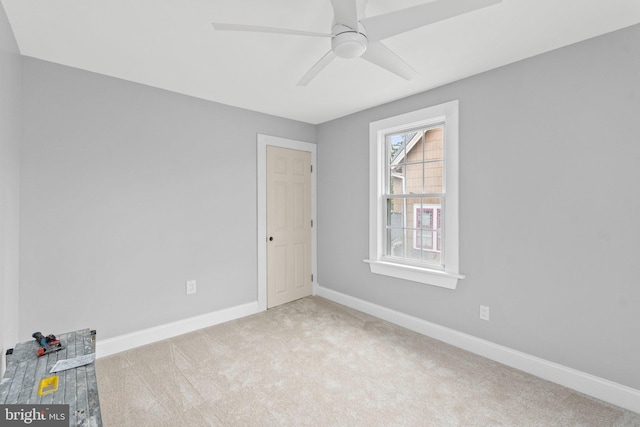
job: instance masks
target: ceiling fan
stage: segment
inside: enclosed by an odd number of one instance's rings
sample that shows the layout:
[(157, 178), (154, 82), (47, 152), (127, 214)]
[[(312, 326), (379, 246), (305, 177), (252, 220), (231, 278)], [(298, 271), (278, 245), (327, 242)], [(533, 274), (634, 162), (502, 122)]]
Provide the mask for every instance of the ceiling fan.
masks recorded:
[(214, 29), (222, 31), (239, 31), (265, 33), (272, 33), (331, 38), (331, 48), (302, 78), (296, 85), (305, 86), (313, 79), (335, 58), (355, 58), (360, 57), (409, 81), (417, 75), (416, 71), (403, 60), (384, 45), (381, 41), (390, 37), (424, 26), (499, 3), (503, 0), (437, 0), (427, 3), (372, 17), (364, 17), (364, 11), (367, 0), (331, 0), (334, 12), (334, 18), (331, 34), (311, 32), (288, 29), (237, 24), (213, 23)]

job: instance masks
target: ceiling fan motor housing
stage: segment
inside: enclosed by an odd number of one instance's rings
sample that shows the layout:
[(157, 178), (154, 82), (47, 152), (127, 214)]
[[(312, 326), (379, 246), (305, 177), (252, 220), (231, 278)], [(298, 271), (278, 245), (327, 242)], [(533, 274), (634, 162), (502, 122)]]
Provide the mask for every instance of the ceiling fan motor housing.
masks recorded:
[(361, 56), (367, 50), (368, 41), (363, 29), (360, 31), (356, 31), (346, 26), (338, 24), (333, 27), (333, 36), (331, 41), (332, 45), (332, 50), (336, 56), (343, 58), (356, 58)]

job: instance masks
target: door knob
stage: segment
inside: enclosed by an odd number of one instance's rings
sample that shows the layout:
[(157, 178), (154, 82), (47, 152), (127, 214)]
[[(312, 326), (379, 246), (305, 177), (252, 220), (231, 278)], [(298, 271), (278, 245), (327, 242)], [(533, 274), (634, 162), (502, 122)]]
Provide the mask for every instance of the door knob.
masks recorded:
[(273, 237), (269, 237), (269, 241), (273, 241)]

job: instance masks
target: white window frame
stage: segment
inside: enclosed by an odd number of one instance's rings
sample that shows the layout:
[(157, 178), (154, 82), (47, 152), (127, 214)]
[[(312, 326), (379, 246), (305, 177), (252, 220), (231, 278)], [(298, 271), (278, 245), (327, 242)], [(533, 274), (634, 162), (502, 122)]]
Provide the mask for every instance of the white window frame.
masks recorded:
[[(459, 279), (465, 278), (459, 272), (459, 233), (458, 210), (458, 124), (459, 120), (458, 100), (449, 102), (377, 121), (370, 123), (370, 238), (369, 259), (365, 260), (369, 265), (372, 273), (408, 280), (455, 290)], [(386, 257), (384, 252), (385, 236), (385, 205), (383, 196), (385, 189), (384, 185), (386, 165), (386, 149), (385, 136), (391, 133), (398, 133), (406, 130), (432, 126), (441, 123), (444, 127), (445, 179), (446, 208), (444, 212), (443, 223), (445, 227), (442, 237), (446, 254), (444, 269), (436, 269), (402, 262), (394, 258)]]

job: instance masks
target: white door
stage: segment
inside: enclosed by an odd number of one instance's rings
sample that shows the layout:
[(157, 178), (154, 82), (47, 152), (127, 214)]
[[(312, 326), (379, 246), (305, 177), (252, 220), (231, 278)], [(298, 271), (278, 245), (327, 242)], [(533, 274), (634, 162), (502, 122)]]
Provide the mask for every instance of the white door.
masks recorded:
[(267, 160), (266, 164), (267, 186), (266, 190), (267, 208), (267, 308), (269, 308), (311, 295), (312, 291), (311, 258), (311, 153), (285, 148), (267, 146)]

